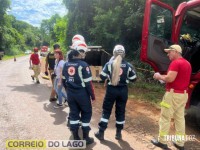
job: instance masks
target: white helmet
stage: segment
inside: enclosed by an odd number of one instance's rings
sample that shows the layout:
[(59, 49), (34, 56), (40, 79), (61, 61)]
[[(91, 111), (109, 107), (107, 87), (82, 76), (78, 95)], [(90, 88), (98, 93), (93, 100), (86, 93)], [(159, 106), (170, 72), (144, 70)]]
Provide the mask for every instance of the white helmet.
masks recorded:
[(121, 45), (117, 45), (114, 47), (113, 54), (114, 55), (120, 55), (124, 56), (125, 54), (125, 50), (123, 46)]
[(84, 41), (78, 40), (80, 41), (75, 41), (72, 46), (72, 49), (77, 50), (84, 50), (85, 53), (87, 50), (87, 45)]
[(72, 39), (72, 46), (73, 44), (73, 43), (80, 40), (81, 41), (85, 42), (85, 40), (83, 36), (78, 34), (74, 35), (74, 37)]

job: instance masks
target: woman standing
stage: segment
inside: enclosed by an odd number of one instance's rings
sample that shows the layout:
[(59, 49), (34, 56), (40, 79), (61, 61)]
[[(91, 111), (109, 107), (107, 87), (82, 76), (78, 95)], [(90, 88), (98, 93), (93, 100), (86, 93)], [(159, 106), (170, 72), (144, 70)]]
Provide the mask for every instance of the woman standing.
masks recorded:
[(125, 50), (123, 46), (121, 45), (117, 45), (114, 47), (113, 54), (114, 58), (107, 63), (106, 63), (100, 75), (100, 76), (103, 81), (108, 80), (106, 92), (104, 99), (102, 117), (99, 123), (99, 131), (94, 135), (100, 140), (104, 140), (104, 131), (105, 131), (107, 127), (108, 121), (110, 117), (114, 103), (116, 103), (115, 115), (116, 119), (116, 129), (117, 127), (115, 138), (119, 140), (120, 139), (122, 138), (121, 131), (123, 129), (125, 121), (125, 110), (126, 104), (128, 97), (128, 89), (127, 84), (131, 81), (135, 81), (136, 77), (135, 71), (134, 71), (132, 66), (127, 62), (123, 59), (125, 55)]
[(62, 51), (58, 50), (57, 49), (54, 53), (56, 61), (55, 59), (55, 61), (54, 74), (56, 75), (54, 83), (54, 88), (58, 96), (58, 102), (56, 106), (54, 106), (54, 108), (58, 108), (63, 106), (63, 102), (62, 100), (63, 96), (65, 99), (65, 103), (67, 100), (67, 96), (63, 89), (62, 78), (62, 74), (63, 66), (65, 62), (64, 63)]

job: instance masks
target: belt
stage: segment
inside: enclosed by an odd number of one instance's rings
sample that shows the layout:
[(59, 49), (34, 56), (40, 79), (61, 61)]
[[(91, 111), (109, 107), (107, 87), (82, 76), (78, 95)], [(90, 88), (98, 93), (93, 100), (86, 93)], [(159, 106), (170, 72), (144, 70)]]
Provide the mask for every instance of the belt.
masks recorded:
[(167, 93), (168, 92), (181, 93), (187, 93), (187, 90), (180, 90), (170, 89), (166, 89)]

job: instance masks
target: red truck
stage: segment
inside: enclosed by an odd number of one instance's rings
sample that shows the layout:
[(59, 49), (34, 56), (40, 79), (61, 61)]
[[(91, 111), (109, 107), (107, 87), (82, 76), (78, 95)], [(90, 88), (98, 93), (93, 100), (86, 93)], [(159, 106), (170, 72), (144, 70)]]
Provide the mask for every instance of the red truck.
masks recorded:
[(48, 46), (42, 46), (40, 52), (40, 56), (42, 56), (46, 57), (46, 56), (48, 53)]
[(180, 44), (183, 50), (183, 57), (187, 59), (191, 63), (192, 69), (192, 73), (189, 88), (189, 98), (187, 103), (186, 108), (193, 106), (197, 108), (196, 115), (197, 121), (200, 125), (200, 0), (193, 0), (186, 2), (181, 3), (175, 10), (170, 6), (160, 1), (156, 0), (146, 0), (144, 20), (143, 25), (141, 50), (140, 59), (145, 62), (151, 65), (155, 72), (159, 72), (163, 74), (167, 71), (170, 61), (163, 49), (170, 46), (171, 44), (176, 43)]

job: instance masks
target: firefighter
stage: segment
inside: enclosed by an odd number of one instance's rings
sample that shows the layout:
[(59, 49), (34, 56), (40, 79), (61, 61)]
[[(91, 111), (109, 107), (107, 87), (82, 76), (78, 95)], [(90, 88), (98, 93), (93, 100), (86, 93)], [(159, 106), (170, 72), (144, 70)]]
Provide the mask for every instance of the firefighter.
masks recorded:
[(82, 122), (83, 140), (86, 140), (86, 144), (90, 144), (94, 142), (94, 139), (89, 137), (89, 131), (91, 130), (90, 126), (90, 122), (92, 114), (92, 103), (95, 99), (94, 91), (92, 83), (92, 77), (90, 69), (88, 64), (82, 60), (85, 55), (86, 49), (87, 51), (87, 46), (85, 42), (81, 41), (76, 41), (73, 45), (73, 49), (69, 54), (70, 58), (69, 61), (64, 64), (63, 71), (63, 76), (65, 79), (64, 83), (67, 90), (68, 103), (70, 110), (69, 116), (70, 120), (70, 129), (72, 132), (75, 141), (76, 140), (80, 140), (80, 138), (78, 134), (79, 125), (79, 121), (83, 121)]
[(176, 133), (175, 138), (175, 139), (179, 139), (172, 142), (177, 149), (182, 150), (184, 150), (185, 124), (185, 119), (184, 114), (185, 106), (187, 102), (188, 98), (188, 88), (191, 76), (192, 69), (190, 63), (182, 57), (182, 49), (180, 45), (174, 44), (175, 45), (171, 45), (168, 49), (164, 49), (171, 62), (170, 64), (166, 75), (162, 75), (159, 73), (155, 73), (153, 77), (154, 79), (159, 80), (163, 80), (166, 84), (166, 91), (161, 103), (160, 102), (161, 108), (161, 113), (159, 123), (159, 135), (158, 139), (152, 139), (151, 141), (154, 145), (163, 149), (168, 149), (167, 142), (167, 138), (169, 135), (171, 118), (175, 119), (174, 120)]
[(85, 42), (85, 40), (83, 36), (79, 34), (77, 34), (73, 36), (72, 40), (72, 44), (73, 44), (77, 41), (81, 41)]
[(34, 81), (35, 77), (36, 79), (36, 83), (39, 84), (40, 83), (39, 80), (38, 75), (39, 77), (40, 71), (40, 61), (38, 53), (38, 49), (36, 46), (33, 50), (34, 52), (35, 53), (31, 54), (29, 62), (30, 66), (30, 67), (28, 68), (33, 69), (34, 73), (34, 75), (31, 75), (32, 80)]
[[(69, 56), (71, 59), (71, 54), (70, 53), (73, 48), (75, 46), (73, 44), (77, 41), (81, 41), (85, 42), (85, 38), (81, 35), (79, 34), (77, 34), (73, 36), (72, 41), (72, 46), (69, 47), (71, 50), (68, 51), (66, 55), (66, 61), (70, 60), (69, 59)], [(70, 121), (70, 117), (68, 115), (67, 120), (67, 126), (69, 127), (70, 126), (70, 122), (68, 121)], [(80, 127), (81, 125), (81, 120), (79, 123)], [(70, 54), (70, 57), (69, 55)], [(67, 89), (66, 90), (67, 92)]]
[(100, 75), (101, 79), (104, 80), (108, 79), (106, 93), (104, 99), (103, 106), (103, 110), (101, 119), (99, 123), (99, 131), (94, 135), (100, 140), (104, 140), (104, 131), (106, 130), (108, 123), (108, 121), (110, 117), (114, 103), (116, 104), (115, 116), (116, 118), (116, 134), (115, 138), (119, 140), (122, 138), (121, 131), (123, 129), (125, 121), (125, 109), (128, 97), (128, 90), (127, 83), (129, 83), (129, 81), (135, 81), (136, 79), (136, 74), (131, 65), (123, 59), (125, 55), (125, 50), (123, 46), (121, 45), (116, 45), (114, 48), (113, 52), (113, 56), (114, 56), (113, 60), (106, 63)]
[[(70, 49), (74, 49), (73, 48), (73, 44), (77, 41), (81, 41), (85, 42), (85, 38), (81, 35), (79, 34), (77, 34), (73, 36), (72, 41), (72, 46), (70, 46)], [(67, 52), (66, 59), (67, 62), (69, 59), (68, 57), (70, 52), (72, 51), (70, 50)]]

